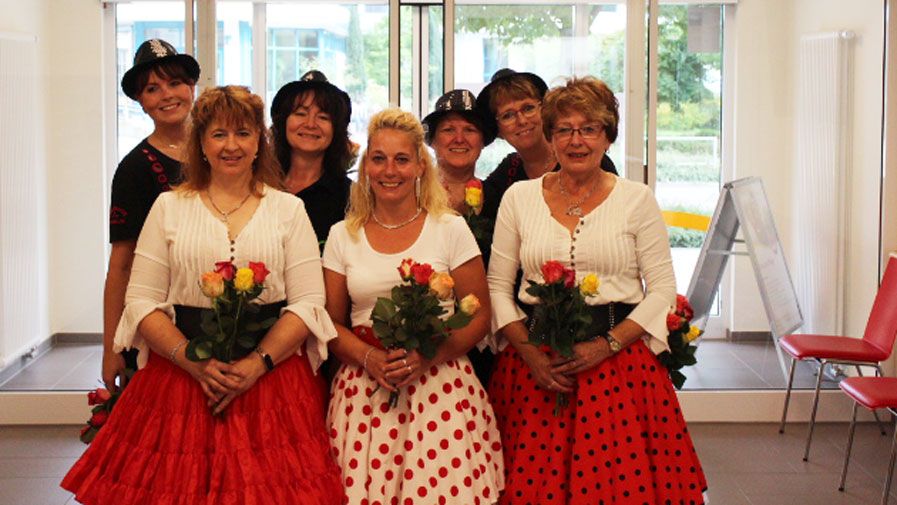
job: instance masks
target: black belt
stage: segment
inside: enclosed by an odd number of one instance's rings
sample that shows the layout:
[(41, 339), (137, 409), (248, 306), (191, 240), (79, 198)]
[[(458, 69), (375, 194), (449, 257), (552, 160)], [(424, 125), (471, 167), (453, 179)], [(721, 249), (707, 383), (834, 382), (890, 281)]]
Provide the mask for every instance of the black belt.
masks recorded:
[[(188, 340), (204, 335), (206, 333), (202, 330), (203, 312), (213, 313), (214, 309), (180, 305), (174, 305), (176, 317), (175, 324)], [(241, 316), (245, 322), (240, 325), (245, 327), (245, 323), (252, 322), (260, 322), (272, 317), (279, 317), (281, 309), (286, 306), (286, 300), (275, 303), (260, 305), (258, 312), (244, 312)], [(254, 343), (252, 347), (246, 348), (236, 343), (233, 355), (233, 359), (238, 359), (252, 352), (265, 335), (269, 329), (262, 329), (253, 331), (244, 331), (241, 335), (250, 337)]]
[[(592, 315), (593, 322), (588, 332), (589, 335), (599, 336), (604, 334), (624, 320), (634, 309), (636, 305), (620, 302), (613, 302), (603, 305), (589, 305), (588, 307)], [(534, 322), (533, 318), (534, 306), (526, 303), (520, 302), (520, 307), (528, 316), (526, 323), (527, 329), (532, 329)]]

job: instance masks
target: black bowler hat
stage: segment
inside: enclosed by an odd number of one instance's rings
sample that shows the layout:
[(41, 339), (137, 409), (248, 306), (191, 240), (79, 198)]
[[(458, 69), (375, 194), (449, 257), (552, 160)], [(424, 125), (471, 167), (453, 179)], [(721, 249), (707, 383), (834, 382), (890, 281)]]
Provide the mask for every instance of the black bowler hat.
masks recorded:
[(494, 117), (495, 113), (492, 111), (491, 94), (496, 84), (515, 76), (519, 76), (524, 78), (531, 82), (536, 88), (539, 93), (539, 98), (543, 97), (547, 91), (548, 87), (544, 80), (535, 74), (527, 72), (517, 72), (508, 68), (504, 68), (495, 72), (488, 83), (481, 91), (479, 95), (477, 106), (481, 114), (485, 117), (489, 119), (490, 123), (497, 125)]
[(351, 118), (351, 100), (349, 96), (346, 92), (329, 82), (325, 74), (318, 70), (310, 70), (301, 76), (299, 80), (288, 83), (281, 87), (273, 98), (270, 111), (272, 117), (285, 103), (289, 103), (291, 108), (295, 97), (308, 90), (315, 91), (322, 91), (326, 93), (334, 94), (344, 101), (347, 111), (345, 119), (347, 125)]
[(431, 143), (439, 123), (448, 113), (457, 113), (475, 125), (482, 134), (484, 147), (490, 144), (496, 137), (496, 130), (491, 121), (481, 115), (477, 108), (477, 100), (473, 93), (466, 89), (451, 90), (437, 100), (433, 111), (424, 118), (422, 122), (426, 131), (426, 143)]
[(160, 39), (151, 39), (142, 43), (138, 48), (134, 58), (133, 66), (124, 75), (121, 82), (122, 89), (127, 96), (135, 100), (141, 90), (136, 89), (138, 75), (143, 71), (167, 61), (174, 61), (183, 67), (190, 78), (196, 82), (200, 74), (200, 67), (196, 60), (190, 55), (178, 53), (170, 43)]

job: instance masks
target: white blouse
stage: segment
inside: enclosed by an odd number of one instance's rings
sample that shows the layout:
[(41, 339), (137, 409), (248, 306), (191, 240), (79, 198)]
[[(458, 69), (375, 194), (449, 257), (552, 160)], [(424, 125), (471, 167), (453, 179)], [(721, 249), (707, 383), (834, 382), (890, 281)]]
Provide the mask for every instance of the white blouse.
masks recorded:
[[(523, 270), (523, 281), (517, 295), (523, 303), (534, 304), (540, 301), (526, 292), (527, 280), (542, 282), (541, 267), (546, 261), (555, 260), (576, 272), (577, 282), (592, 272), (599, 277), (600, 283), (597, 295), (586, 300), (592, 305), (622, 302), (637, 305), (628, 318), (637, 323), (649, 333), (648, 346), (656, 353), (668, 350), (666, 316), (675, 303), (676, 285), (666, 227), (654, 196), (646, 185), (617, 177), (614, 188), (604, 202), (582, 218), (573, 233), (553, 218), (542, 194), (543, 182), (541, 178), (517, 182), (503, 196), (496, 221), (488, 277), (493, 310), (493, 333), (514, 321), (525, 319), (526, 315), (516, 302), (513, 288), (518, 267)], [(507, 346), (507, 341), (503, 339), (495, 345), (500, 350)]]
[[(378, 252), (369, 245), (363, 227), (355, 240), (350, 236), (344, 220), (331, 228), (323, 256), (323, 264), (325, 268), (345, 276), (349, 295), (351, 299), (351, 326), (371, 326), (370, 316), (378, 297), (388, 297), (392, 288), (402, 283), (398, 269), (403, 259), (410, 258), (419, 263), (429, 263), (436, 272), (450, 272), (480, 254), (477, 244), (464, 219), (456, 215), (444, 214), (438, 218), (428, 215), (418, 237), (410, 247), (399, 253), (389, 254)], [(454, 311), (454, 299), (441, 301), (442, 307), (448, 311), (443, 317), (449, 317)]]
[(264, 196), (250, 220), (232, 242), (229, 238), (227, 226), (207, 209), (197, 193), (174, 191), (161, 194), (154, 203), (138, 240), (125, 300), (126, 306), (115, 335), (114, 351), (135, 347), (139, 349), (138, 363), (142, 368), (148, 356), (146, 343), (137, 331), (138, 324), (153, 311), (160, 310), (175, 320), (174, 304), (210, 308), (212, 300), (202, 294), (199, 284), (202, 273), (214, 271), (216, 262), (231, 260), (237, 268), (247, 267), (249, 261), (264, 262), (270, 273), (264, 282), (265, 288), (257, 300), (263, 304), (286, 300), (287, 306), (280, 312), (289, 311), (300, 317), (311, 331), (306, 347), (313, 370), (317, 368), (327, 356), (327, 342), (336, 337), (336, 331), (324, 307), (325, 295), (321, 263), (316, 237), (302, 200), (290, 194), (268, 187), (263, 187)]

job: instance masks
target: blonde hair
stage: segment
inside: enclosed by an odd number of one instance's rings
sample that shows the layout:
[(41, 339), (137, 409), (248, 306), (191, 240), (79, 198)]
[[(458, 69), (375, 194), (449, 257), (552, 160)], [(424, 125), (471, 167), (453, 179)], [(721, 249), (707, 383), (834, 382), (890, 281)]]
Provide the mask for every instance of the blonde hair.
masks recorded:
[(262, 184), (282, 189), (282, 174), (279, 164), (274, 156), (269, 137), (264, 121), (264, 103), (260, 97), (251, 93), (246, 86), (223, 86), (206, 89), (195, 102), (191, 114), (191, 123), (185, 158), (182, 169), (182, 182), (177, 189), (189, 192), (201, 191), (208, 187), (211, 176), (211, 168), (202, 151), (202, 138), (208, 127), (215, 121), (220, 121), (230, 126), (245, 126), (257, 131), (259, 135), (257, 157), (253, 162), (250, 188), (254, 195), (262, 197), (261, 188)]
[(548, 91), (543, 99), (542, 109), (543, 133), (550, 142), (552, 135), (552, 131), (560, 115), (567, 112), (574, 111), (580, 112), (589, 120), (598, 122), (603, 128), (607, 139), (611, 143), (616, 140), (618, 133), (619, 114), (618, 109), (618, 101), (608, 86), (602, 81), (592, 76), (585, 76), (580, 78), (574, 77), (567, 80), (564, 85), (555, 87)]
[(447, 205), (448, 195), (439, 180), (434, 162), (424, 143), (425, 134), (421, 124), (412, 114), (397, 108), (390, 108), (377, 113), (371, 118), (368, 128), (368, 147), (363, 154), (358, 172), (358, 180), (351, 186), (349, 203), (346, 215), (347, 230), (353, 238), (357, 238), (357, 233), (372, 216), (375, 205), (374, 197), (367, 174), (367, 168), (371, 138), (379, 131), (389, 129), (405, 133), (412, 142), (423, 170), (420, 180), (420, 192), (418, 205), (436, 218), (445, 213), (454, 213)]

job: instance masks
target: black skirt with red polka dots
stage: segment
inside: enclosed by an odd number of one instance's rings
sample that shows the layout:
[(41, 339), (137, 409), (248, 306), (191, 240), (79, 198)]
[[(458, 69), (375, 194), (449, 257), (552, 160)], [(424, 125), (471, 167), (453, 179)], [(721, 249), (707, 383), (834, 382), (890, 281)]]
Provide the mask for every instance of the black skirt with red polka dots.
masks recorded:
[(642, 505), (699, 505), (705, 503), (706, 480), (680, 410), (675, 392), (666, 372), (642, 341), (638, 341), (596, 367), (577, 376), (577, 390), (569, 395), (569, 405), (558, 418), (553, 415), (557, 395), (537, 386), (526, 364), (511, 345), (499, 355), (488, 391), (502, 438), (506, 474), (505, 491), (500, 502), (504, 505), (596, 505), (612, 503)]

